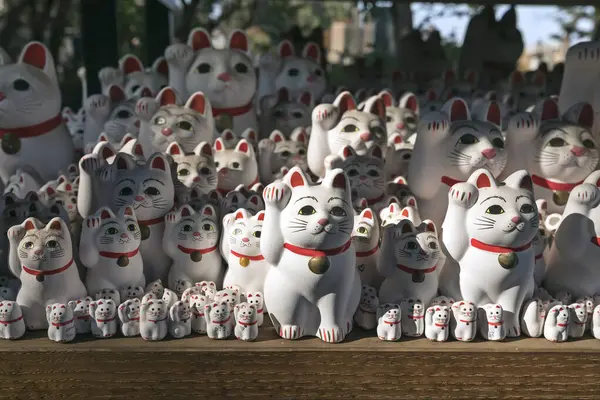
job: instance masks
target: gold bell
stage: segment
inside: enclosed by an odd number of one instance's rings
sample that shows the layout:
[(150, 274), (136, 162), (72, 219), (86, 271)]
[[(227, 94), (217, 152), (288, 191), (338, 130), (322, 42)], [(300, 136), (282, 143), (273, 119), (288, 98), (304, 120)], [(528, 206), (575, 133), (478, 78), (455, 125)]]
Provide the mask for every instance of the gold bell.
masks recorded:
[(117, 260), (117, 265), (121, 267), (124, 267), (128, 266), (129, 262), (129, 258), (126, 256), (119, 256)]
[(506, 269), (511, 269), (515, 268), (518, 264), (518, 257), (516, 253), (512, 252), (511, 253), (507, 253), (501, 254), (498, 256), (498, 261), (501, 266)]
[(554, 191), (553, 195), (553, 199), (554, 203), (560, 206), (562, 206), (566, 204), (568, 200), (570, 192), (566, 191)]
[(308, 265), (310, 271), (314, 273), (319, 275), (323, 274), (329, 269), (330, 265), (330, 261), (328, 257), (324, 256), (316, 256), (318, 257), (313, 257), (309, 260)]
[(201, 261), (202, 257), (202, 255), (200, 251), (194, 251), (190, 254), (190, 258), (193, 262), (197, 262)]
[(246, 257), (241, 257), (239, 260), (239, 262), (240, 266), (245, 267), (246, 267), (250, 264), (250, 260)]
[(139, 224), (139, 226), (141, 234), (141, 239), (144, 240), (148, 239), (150, 235), (150, 228), (148, 228), (148, 226), (141, 224)]
[(1, 147), (4, 153), (7, 154), (12, 155), (16, 154), (20, 151), (21, 147), (21, 140), (16, 134), (10, 133), (5, 133), (1, 140)]
[(416, 283), (420, 283), (424, 282), (425, 278), (425, 273), (422, 271), (414, 271), (412, 274), (412, 282)]

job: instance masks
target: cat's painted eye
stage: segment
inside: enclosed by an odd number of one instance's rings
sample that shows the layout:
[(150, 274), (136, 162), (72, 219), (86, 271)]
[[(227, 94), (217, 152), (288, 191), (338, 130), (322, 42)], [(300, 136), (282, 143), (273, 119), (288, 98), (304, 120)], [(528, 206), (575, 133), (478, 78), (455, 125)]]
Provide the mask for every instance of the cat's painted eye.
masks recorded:
[(198, 73), (199, 73), (203, 74), (208, 73), (211, 71), (211, 67), (210, 64), (206, 63), (202, 63), (198, 65), (196, 69)]
[(299, 71), (297, 68), (290, 68), (287, 73), (289, 77), (294, 77), (298, 76), (300, 72)]
[(108, 227), (110, 228), (106, 229), (105, 234), (112, 235), (114, 235), (120, 232), (119, 231), (117, 228), (113, 227)]
[(492, 143), (493, 146), (497, 148), (504, 148), (504, 141), (500, 138), (494, 138), (491, 143)]
[(34, 243), (30, 241), (26, 242), (21, 246), (25, 249), (32, 249), (34, 247)]
[(320, 76), (319, 77), (323, 75), (323, 71), (320, 69), (315, 69), (314, 73), (316, 76)]
[(160, 194), (160, 192), (157, 188), (153, 187), (149, 187), (144, 190), (144, 193), (148, 195), (155, 196)]
[(259, 238), (261, 237), (261, 231), (254, 231), (253, 234), (254, 237)]
[(137, 230), (137, 226), (134, 224), (129, 224), (127, 227), (128, 230), (132, 232), (135, 232)]
[(306, 153), (307, 152), (303, 149), (299, 149), (298, 152), (299, 155), (305, 155)]
[(25, 91), (29, 89), (30, 88), (30, 84), (26, 81), (23, 79), (18, 79), (13, 82), (13, 88), (18, 91)]
[(190, 232), (194, 229), (193, 228), (191, 225), (188, 224), (184, 225), (181, 229), (181, 231), (186, 232)]
[(390, 116), (386, 116), (386, 122), (389, 123), (393, 121), (392, 117)]
[(290, 157), (291, 153), (290, 152), (286, 150), (286, 151), (281, 152), (280, 155), (286, 158)]
[(133, 189), (129, 187), (125, 187), (121, 189), (119, 193), (120, 196), (131, 196), (133, 193)]
[(240, 163), (238, 162), (233, 162), (231, 165), (231, 167), (236, 169), (240, 167)]
[(413, 241), (410, 241), (405, 244), (405, 249), (412, 250), (414, 250), (418, 248), (419, 247), (417, 243)]
[(203, 167), (200, 169), (200, 173), (204, 175), (207, 175), (211, 173), (210, 169), (207, 167)]
[(56, 200), (56, 204), (63, 206), (64, 206), (64, 202), (61, 200)]
[(530, 204), (523, 204), (520, 208), (520, 212), (523, 213), (531, 213), (535, 212), (535, 211), (534, 207)]
[(502, 214), (505, 212), (503, 208), (501, 206), (497, 205), (491, 205), (486, 211), (487, 214), (498, 215), (498, 214)]
[(132, 117), (132, 113), (130, 111), (126, 110), (120, 110), (116, 115), (117, 118), (121, 119), (125, 119), (130, 118)]
[(141, 87), (139, 85), (135, 85), (131, 87), (131, 92), (134, 93)]
[(414, 125), (416, 123), (416, 119), (415, 118), (411, 116), (408, 116), (404, 118), (404, 122), (409, 125)]
[(236, 63), (234, 67), (235, 71), (239, 73), (247, 73), (248, 71), (248, 66), (242, 63)]
[(46, 243), (46, 247), (50, 249), (54, 249), (59, 247), (59, 243), (55, 240), (51, 240)]
[(350, 177), (354, 177), (359, 175), (360, 174), (358, 170), (354, 169), (352, 169), (348, 171), (347, 174)]
[(428, 245), (428, 246), (430, 249), (434, 249), (434, 250), (438, 248), (438, 247), (437, 243), (433, 242), (429, 242)]
[(216, 168), (218, 168), (220, 163), (217, 161), (214, 162)]
[(154, 124), (159, 125), (164, 125), (166, 123), (166, 119), (163, 117), (156, 117), (154, 120)]
[(374, 126), (370, 128), (370, 131), (373, 135), (377, 137), (381, 137), (385, 135), (385, 133), (382, 127), (376, 126)]
[(380, 175), (378, 171), (373, 169), (372, 169), (368, 171), (368, 175), (372, 177), (378, 177)]
[(364, 227), (359, 227), (357, 230), (358, 233), (362, 234), (366, 234), (368, 233), (368, 229)]
[(298, 213), (300, 215), (311, 215), (316, 213), (316, 211), (313, 206), (307, 205), (301, 208)]
[(179, 170), (178, 172), (178, 176), (187, 176), (191, 173), (190, 172), (189, 170), (184, 168), (184, 169)]
[(234, 235), (238, 235), (242, 233), (242, 230), (240, 228), (236, 228), (233, 232)]
[(204, 224), (202, 227), (203, 230), (208, 231), (214, 230), (214, 227), (210, 224)]
[(343, 127), (342, 132), (348, 133), (352, 133), (360, 131), (359, 130), (359, 129), (356, 125), (352, 124), (349, 124)]
[(292, 116), (297, 119), (303, 118), (303, 114), (301, 112), (297, 111), (293, 112), (292, 111)]
[(330, 214), (334, 216), (339, 217), (345, 216), (347, 215), (344, 209), (338, 206), (334, 206), (330, 211)]
[(568, 144), (564, 139), (556, 137), (556, 138), (551, 139), (547, 144), (547, 146), (554, 147), (562, 147), (567, 145)]
[(593, 141), (589, 139), (587, 139), (583, 141), (583, 145), (587, 148), (591, 149), (595, 148), (595, 145)]
[(468, 145), (470, 145), (479, 142), (479, 141), (474, 135), (470, 134), (464, 134), (466, 135), (462, 135), (458, 141), (459, 144)]
[(178, 128), (186, 131), (194, 131), (193, 126), (190, 122), (186, 121), (181, 121), (176, 124), (176, 125)]

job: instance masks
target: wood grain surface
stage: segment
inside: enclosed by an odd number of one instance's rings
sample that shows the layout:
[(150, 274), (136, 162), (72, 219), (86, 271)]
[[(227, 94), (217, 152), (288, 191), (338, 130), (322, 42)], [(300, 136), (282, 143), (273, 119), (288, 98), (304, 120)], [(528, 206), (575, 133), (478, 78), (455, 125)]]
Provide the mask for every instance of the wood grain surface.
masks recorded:
[(159, 342), (146, 342), (139, 338), (116, 337), (102, 340), (83, 335), (71, 343), (60, 344), (49, 341), (43, 332), (27, 333), (24, 338), (16, 341), (0, 341), (0, 399), (180, 399), (265, 398), (288, 399), (491, 399), (600, 399), (600, 380), (596, 377), (600, 358), (600, 341), (590, 338), (558, 344), (541, 339), (520, 339), (495, 342), (476, 341), (469, 343), (457, 342), (433, 343), (423, 339), (404, 338), (398, 342), (381, 342), (371, 334), (356, 329), (342, 344), (326, 344), (315, 338), (287, 341), (278, 338), (272, 328), (262, 328), (257, 342), (247, 343), (232, 339), (224, 341), (211, 340), (204, 336), (194, 336), (180, 340), (167, 339)]

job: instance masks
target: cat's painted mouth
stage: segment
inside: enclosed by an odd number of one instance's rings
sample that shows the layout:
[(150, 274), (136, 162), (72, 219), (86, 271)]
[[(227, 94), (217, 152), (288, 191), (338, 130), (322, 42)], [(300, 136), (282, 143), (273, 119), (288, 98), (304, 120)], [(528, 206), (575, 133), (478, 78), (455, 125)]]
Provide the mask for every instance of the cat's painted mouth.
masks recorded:
[(120, 238), (119, 241), (120, 244), (129, 243), (130, 241), (130, 239), (128, 238)]

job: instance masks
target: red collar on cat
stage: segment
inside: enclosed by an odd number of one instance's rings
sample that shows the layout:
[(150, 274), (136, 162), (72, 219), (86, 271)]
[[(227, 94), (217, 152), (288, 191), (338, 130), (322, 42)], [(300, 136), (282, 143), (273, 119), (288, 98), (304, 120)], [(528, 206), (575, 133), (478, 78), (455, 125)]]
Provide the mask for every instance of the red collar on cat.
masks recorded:
[(0, 324), (2, 324), (6, 326), (12, 323), (19, 321), (23, 319), (23, 316), (21, 316), (17, 318), (12, 320), (6, 321), (0, 320)]
[(565, 323), (557, 323), (557, 326), (561, 327), (565, 327), (568, 325)]
[(447, 324), (443, 324), (435, 323), (435, 326), (440, 327), (447, 327)]
[(378, 203), (384, 199), (385, 195), (385, 193), (384, 193), (379, 196), (375, 198), (369, 199), (366, 200), (368, 205), (373, 205)]
[(180, 245), (177, 245), (178, 249), (183, 252), (187, 254), (190, 254), (194, 252), (198, 252), (201, 254), (205, 254), (213, 251), (217, 249), (217, 245), (208, 248), (200, 249), (187, 248)]
[(471, 246), (486, 251), (496, 253), (501, 253), (520, 252), (526, 250), (531, 246), (531, 242), (519, 247), (506, 247), (490, 245), (482, 242), (476, 239), (472, 238), (470, 242)]
[(230, 108), (217, 108), (213, 107), (212, 110), (213, 117), (217, 117), (222, 114), (227, 114), (233, 117), (243, 115), (251, 111), (253, 107), (253, 103), (251, 102), (246, 105), (238, 107)]
[(442, 176), (441, 181), (443, 183), (450, 187), (458, 183), (462, 183), (464, 181), (457, 180), (453, 178), (446, 176)]
[(13, 134), (21, 138), (27, 138), (39, 136), (49, 132), (53, 130), (62, 124), (63, 120), (61, 114), (58, 115), (50, 119), (38, 124), (30, 126), (14, 128), (0, 129), (0, 138), (7, 134)]
[(168, 318), (166, 316), (165, 318), (158, 320), (148, 320), (148, 322), (152, 322), (157, 323), (163, 321), (164, 321)]
[(488, 322), (488, 325), (498, 327), (502, 325), (503, 323), (503, 321), (499, 322)]
[(323, 250), (302, 248), (303, 247), (296, 246), (289, 243), (284, 243), (284, 248), (289, 250), (296, 254), (313, 257), (321, 257), (337, 255), (345, 252), (351, 245), (351, 240), (350, 240), (341, 246), (336, 248)]
[(401, 270), (408, 273), (420, 273), (418, 272), (426, 273), (430, 273), (435, 271), (437, 267), (437, 264), (432, 267), (427, 269), (419, 269), (411, 268), (397, 263), (396, 267)]
[(230, 253), (235, 256), (239, 258), (246, 258), (249, 260), (253, 261), (257, 261), (264, 260), (264, 256), (262, 254), (257, 256), (250, 256), (239, 253), (232, 250), (231, 249)]
[(256, 321), (250, 323), (246, 323), (242, 321), (238, 321), (239, 324), (246, 327), (254, 325), (258, 322)]
[(135, 256), (139, 252), (139, 248), (136, 249), (130, 252), (126, 252), (122, 253), (116, 252), (100, 251), (98, 255), (109, 258), (118, 258), (122, 256), (131, 257)]
[(408, 315), (408, 318), (410, 318), (414, 320), (423, 319), (424, 317), (424, 315), (420, 316), (410, 315)]
[(50, 270), (36, 270), (30, 269), (25, 266), (22, 266), (23, 271), (31, 275), (38, 276), (45, 276), (54, 275), (63, 272), (69, 268), (73, 263), (73, 259), (72, 259), (64, 266), (56, 269)]
[(164, 222), (164, 216), (162, 217), (158, 217), (153, 219), (145, 220), (138, 220), (138, 224), (149, 226), (154, 225), (159, 223)]
[(401, 321), (400, 320), (398, 321), (389, 321), (383, 320), (384, 323), (389, 325), (391, 326), (395, 325), (400, 324)]
[(223, 325), (229, 321), (231, 317), (230, 315), (226, 320), (220, 321), (212, 321), (213, 324)]
[(65, 326), (71, 324), (73, 321), (73, 319), (63, 322), (56, 323), (58, 322), (52, 322), (52, 325), (56, 327)]
[(571, 191), (574, 187), (579, 185), (583, 183), (582, 181), (575, 183), (561, 183), (552, 181), (541, 177), (536, 175), (531, 175), (532, 181), (535, 185), (543, 187), (550, 190), (559, 191)]
[(356, 257), (366, 257), (371, 255), (377, 252), (379, 248), (379, 244), (377, 244), (374, 248), (368, 251), (358, 252), (356, 252)]
[(592, 237), (591, 240), (591, 242), (598, 246), (600, 246), (600, 237)]
[(109, 319), (96, 319), (96, 322), (105, 323), (111, 322), (111, 321), (115, 320), (116, 317), (113, 317)]

